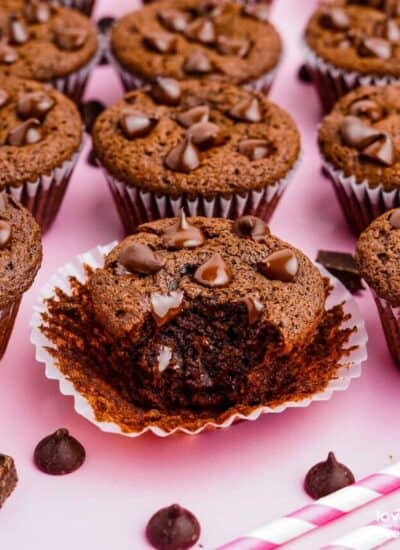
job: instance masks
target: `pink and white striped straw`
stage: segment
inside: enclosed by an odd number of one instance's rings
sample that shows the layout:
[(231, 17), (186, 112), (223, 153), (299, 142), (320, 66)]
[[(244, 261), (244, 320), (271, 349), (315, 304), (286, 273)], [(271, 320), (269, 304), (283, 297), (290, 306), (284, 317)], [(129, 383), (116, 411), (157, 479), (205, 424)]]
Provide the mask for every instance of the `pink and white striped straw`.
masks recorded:
[(400, 489), (400, 462), (358, 481), (352, 485), (339, 490), (279, 519), (275, 520), (256, 530), (244, 536), (238, 538), (218, 548), (217, 550), (273, 550), (309, 532), (326, 525), (373, 501), (381, 498)]

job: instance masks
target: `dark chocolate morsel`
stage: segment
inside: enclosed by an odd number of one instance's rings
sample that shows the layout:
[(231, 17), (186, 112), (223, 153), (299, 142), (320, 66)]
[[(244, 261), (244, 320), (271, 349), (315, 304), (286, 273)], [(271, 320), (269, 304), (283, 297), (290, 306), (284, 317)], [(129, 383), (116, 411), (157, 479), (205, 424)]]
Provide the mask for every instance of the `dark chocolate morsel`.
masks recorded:
[(0, 88), (0, 108), (4, 106), (7, 102), (9, 98), (9, 96), (7, 92), (3, 89)]
[(258, 98), (254, 97), (249, 97), (251, 98), (241, 100), (229, 110), (228, 115), (232, 118), (239, 121), (252, 122), (260, 122), (263, 117), (261, 106)]
[(49, 94), (39, 91), (37, 92), (32, 92), (21, 95), (18, 100), (17, 107), (18, 115), (23, 119), (33, 118), (40, 119), (52, 109), (55, 103), (54, 99)]
[(359, 118), (351, 115), (344, 117), (340, 129), (341, 138), (345, 145), (356, 148), (360, 150), (372, 143), (381, 135), (381, 132), (368, 125)]
[(50, 475), (63, 475), (71, 473), (80, 468), (84, 462), (85, 458), (85, 450), (79, 441), (70, 435), (67, 429), (59, 429), (54, 433), (46, 437), (38, 443), (34, 452), (34, 463), (41, 471)]
[(153, 33), (148, 33), (144, 36), (143, 40), (146, 46), (157, 52), (167, 54), (176, 52), (176, 37), (172, 34), (160, 32), (151, 32)]
[(98, 100), (90, 100), (85, 102), (80, 103), (79, 108), (80, 113), (82, 117), (86, 132), (91, 133), (97, 118), (106, 108), (105, 104)]
[(187, 248), (195, 248), (202, 245), (205, 242), (206, 238), (203, 231), (199, 228), (189, 223), (182, 208), (176, 222), (170, 227), (163, 232), (162, 236), (164, 245), (168, 248), (177, 250)]
[(181, 90), (180, 83), (176, 80), (171, 78), (158, 76), (155, 79), (151, 87), (150, 92), (153, 99), (159, 103), (171, 106), (175, 106), (179, 104), (181, 97)]
[(384, 113), (382, 108), (376, 101), (369, 99), (360, 99), (352, 103), (349, 110), (349, 114), (356, 117), (360, 117), (364, 116), (375, 122), (381, 119)]
[(97, 21), (97, 27), (100, 33), (105, 34), (109, 31), (115, 22), (116, 21), (115, 17), (111, 16), (104, 16)]
[(176, 118), (179, 123), (186, 128), (188, 128), (193, 125), (202, 122), (208, 122), (210, 114), (210, 108), (206, 105), (200, 105), (178, 114)]
[(377, 57), (384, 60), (388, 60), (392, 54), (392, 48), (391, 43), (387, 40), (382, 38), (374, 37), (367, 37), (362, 40), (358, 49), (359, 56), (368, 57)]
[(396, 20), (387, 18), (383, 21), (377, 23), (375, 30), (375, 34), (380, 37), (385, 39), (392, 43), (396, 43), (400, 41), (400, 28)]
[(308, 495), (315, 499), (319, 499), (343, 488), (353, 484), (355, 480), (354, 476), (350, 469), (337, 461), (333, 452), (330, 452), (326, 461), (318, 463), (311, 468), (305, 477), (304, 488)]
[(149, 521), (146, 528), (146, 535), (149, 542), (156, 550), (185, 550), (194, 546), (199, 539), (201, 530), (200, 525), (196, 517), (188, 510), (181, 507), (177, 503), (156, 512)]
[(218, 51), (224, 55), (231, 55), (241, 57), (245, 57), (248, 53), (250, 49), (250, 42), (245, 39), (237, 39), (224, 36), (219, 36), (217, 40), (217, 47)]
[(209, 73), (213, 71), (213, 65), (206, 53), (201, 50), (195, 50), (185, 59), (183, 65), (183, 69), (186, 73), (191, 74), (204, 74)]
[(165, 166), (171, 170), (178, 172), (188, 173), (199, 167), (200, 163), (199, 153), (197, 149), (192, 143), (192, 139), (190, 135), (186, 135), (185, 139), (170, 151), (165, 159)]
[(7, 499), (12, 493), (16, 486), (18, 481), (18, 477), (14, 461), (12, 457), (0, 454), (0, 509)]
[(264, 310), (264, 306), (262, 302), (254, 295), (248, 295), (242, 300), (247, 309), (249, 326), (255, 324), (261, 317)]
[(133, 243), (121, 249), (118, 259), (118, 263), (124, 267), (128, 272), (142, 274), (144, 275), (153, 274), (159, 271), (165, 264), (165, 260), (157, 254), (147, 245), (140, 243)]
[(264, 239), (270, 235), (270, 231), (268, 227), (264, 221), (257, 217), (249, 215), (247, 215), (239, 218), (234, 222), (233, 229), (238, 236), (242, 238), (250, 238), (257, 242), (263, 241)]
[(243, 14), (253, 18), (262, 22), (268, 22), (270, 14), (270, 10), (268, 5), (263, 3), (258, 4), (256, 3), (250, 3), (243, 6), (242, 11)]
[(348, 15), (343, 9), (339, 8), (330, 8), (321, 14), (319, 22), (325, 28), (336, 31), (343, 31), (348, 29), (350, 25), (350, 21)]
[(219, 253), (216, 253), (204, 263), (198, 267), (194, 275), (195, 281), (204, 286), (213, 288), (218, 287), (224, 287), (228, 285), (232, 282), (233, 276), (231, 269), (226, 263)]
[(191, 23), (187, 25), (185, 30), (185, 34), (188, 38), (192, 40), (197, 41), (203, 44), (213, 44), (217, 39), (216, 32), (214, 24), (210, 19), (197, 19)]
[(7, 140), (8, 145), (15, 146), (20, 146), (29, 145), (37, 143), (41, 140), (43, 136), (42, 131), (40, 127), (40, 121), (36, 119), (28, 119), (18, 126), (11, 130), (10, 130), (8, 135)]
[(128, 139), (133, 139), (145, 136), (149, 134), (158, 122), (158, 119), (147, 114), (133, 109), (124, 109), (121, 114), (119, 121), (120, 126), (124, 135)]
[(12, 231), (12, 227), (10, 223), (9, 222), (4, 220), (0, 220), (0, 249), (2, 249), (10, 242)]
[(250, 161), (254, 161), (259, 160), (266, 158), (269, 154), (271, 150), (271, 146), (269, 142), (265, 140), (259, 139), (247, 139), (239, 142), (238, 149), (239, 153), (247, 157)]
[(212, 147), (221, 145), (224, 141), (224, 136), (221, 130), (218, 125), (210, 122), (199, 122), (190, 127), (187, 131), (188, 135), (190, 135), (192, 139), (192, 143), (202, 150), (205, 150)]
[(188, 22), (188, 15), (181, 11), (173, 9), (166, 8), (159, 11), (158, 13), (158, 17), (163, 26), (167, 29), (173, 32), (184, 32), (187, 26)]
[(150, 298), (153, 317), (157, 327), (161, 327), (170, 321), (180, 313), (182, 309), (182, 304), (184, 296), (183, 292), (179, 290), (173, 291), (168, 294), (163, 294), (152, 292)]
[(17, 45), (23, 44), (27, 42), (29, 38), (29, 34), (27, 29), (24, 23), (16, 15), (12, 15), (9, 17), (8, 28), (8, 39), (9, 43)]
[(258, 263), (258, 269), (263, 275), (272, 280), (278, 280), (284, 282), (292, 282), (295, 278), (298, 272), (299, 266), (297, 258), (294, 252), (290, 249), (286, 248), (272, 253), (262, 262)]
[(27, 0), (25, 8), (25, 16), (29, 23), (44, 23), (48, 22), (51, 16), (51, 11), (50, 7), (47, 2), (39, 0)]
[(0, 63), (7, 64), (13, 64), (18, 58), (18, 54), (15, 49), (14, 49), (3, 40), (0, 43)]
[(340, 280), (349, 291), (353, 293), (364, 289), (361, 277), (353, 257), (351, 254), (339, 252), (321, 250), (318, 253), (316, 260), (319, 263), (324, 267), (335, 277)]
[(386, 133), (382, 133), (377, 139), (363, 149), (360, 154), (364, 158), (374, 161), (385, 166), (392, 166), (396, 161), (396, 152), (393, 141), (390, 135)]
[(54, 39), (57, 46), (63, 50), (72, 51), (80, 49), (86, 42), (88, 37), (88, 33), (85, 29), (81, 29), (69, 27), (62, 28), (58, 27), (55, 31), (55, 35)]
[(312, 83), (313, 80), (312, 75), (309, 68), (308, 67), (305, 63), (300, 66), (297, 74), (300, 81), (307, 84)]
[(391, 225), (394, 229), (400, 229), (400, 208), (399, 208), (395, 210), (394, 210), (390, 216), (389, 221)]

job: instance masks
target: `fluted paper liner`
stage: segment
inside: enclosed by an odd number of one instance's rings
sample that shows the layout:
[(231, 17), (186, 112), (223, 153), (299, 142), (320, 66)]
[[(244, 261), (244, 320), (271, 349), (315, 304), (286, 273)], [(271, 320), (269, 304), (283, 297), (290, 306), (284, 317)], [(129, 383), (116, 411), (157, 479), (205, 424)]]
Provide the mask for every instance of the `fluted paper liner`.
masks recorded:
[(400, 369), (400, 307), (394, 307), (386, 300), (378, 296), (371, 287), (371, 291), (373, 296), (379, 313), (387, 344), (389, 350), (393, 359), (397, 364)]
[(42, 316), (47, 310), (46, 301), (55, 295), (55, 288), (59, 288), (71, 295), (70, 277), (74, 277), (83, 283), (87, 280), (85, 265), (95, 269), (104, 265), (104, 257), (118, 244), (114, 242), (104, 246), (99, 246), (74, 258), (73, 260), (61, 267), (42, 289), (36, 304), (31, 322), (32, 331), (31, 340), (36, 349), (36, 360), (45, 364), (45, 373), (47, 378), (57, 380), (62, 394), (72, 396), (76, 412), (91, 422), (104, 432), (115, 433), (129, 437), (137, 437), (147, 432), (161, 437), (165, 437), (177, 432), (194, 435), (210, 428), (227, 428), (238, 420), (255, 420), (265, 413), (279, 413), (290, 407), (307, 407), (311, 402), (329, 400), (334, 392), (347, 390), (352, 379), (360, 377), (362, 363), (367, 357), (366, 345), (367, 341), (367, 335), (362, 317), (354, 300), (350, 294), (340, 282), (334, 278), (323, 268), (317, 264), (323, 276), (328, 277), (332, 286), (332, 290), (326, 301), (326, 310), (330, 309), (335, 305), (344, 302), (344, 313), (350, 316), (342, 325), (342, 329), (355, 327), (346, 345), (346, 349), (354, 348), (338, 362), (341, 366), (335, 378), (331, 380), (325, 390), (301, 401), (289, 401), (276, 407), (258, 406), (253, 409), (250, 414), (245, 415), (240, 413), (233, 414), (220, 424), (207, 422), (195, 431), (182, 427), (177, 427), (171, 431), (166, 431), (155, 424), (147, 427), (138, 432), (126, 432), (116, 423), (98, 421), (90, 403), (75, 388), (57, 367), (57, 361), (46, 348), (55, 348), (54, 343), (48, 340), (41, 332)]

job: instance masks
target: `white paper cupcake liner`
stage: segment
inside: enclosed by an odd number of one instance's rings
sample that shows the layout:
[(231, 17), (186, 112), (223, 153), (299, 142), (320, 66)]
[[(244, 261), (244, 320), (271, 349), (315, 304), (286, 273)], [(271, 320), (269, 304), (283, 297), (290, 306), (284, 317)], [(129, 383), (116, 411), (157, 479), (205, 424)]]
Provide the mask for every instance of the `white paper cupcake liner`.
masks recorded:
[(370, 289), (373, 296), (379, 313), (387, 344), (389, 350), (393, 359), (400, 368), (400, 307), (393, 307), (389, 302), (384, 299), (379, 297), (371, 287)]
[(344, 313), (350, 317), (343, 323), (342, 328), (355, 328), (344, 348), (352, 350), (338, 362), (341, 366), (335, 378), (330, 381), (325, 390), (300, 401), (289, 401), (276, 407), (260, 406), (255, 408), (248, 414), (234, 413), (221, 423), (208, 422), (197, 429), (192, 431), (184, 427), (177, 427), (171, 431), (167, 431), (155, 425), (148, 426), (140, 431), (125, 432), (117, 423), (98, 421), (91, 405), (86, 398), (81, 395), (58, 368), (56, 359), (49, 353), (48, 348), (55, 348), (54, 343), (48, 340), (41, 332), (42, 316), (47, 310), (46, 300), (55, 296), (55, 289), (59, 288), (68, 294), (72, 293), (69, 278), (74, 277), (83, 283), (87, 280), (85, 265), (95, 268), (102, 267), (104, 263), (104, 257), (118, 243), (114, 242), (107, 245), (98, 247), (78, 256), (68, 263), (61, 267), (42, 289), (39, 295), (30, 324), (32, 328), (31, 341), (36, 349), (36, 358), (38, 362), (44, 363), (46, 377), (58, 381), (60, 392), (73, 398), (75, 411), (95, 425), (104, 432), (115, 433), (129, 437), (137, 437), (147, 432), (161, 437), (165, 437), (177, 432), (181, 432), (191, 435), (197, 434), (207, 429), (226, 428), (239, 420), (256, 420), (264, 413), (279, 413), (288, 408), (307, 407), (314, 401), (324, 401), (329, 400), (334, 392), (347, 390), (352, 379), (360, 377), (362, 364), (367, 359), (367, 335), (362, 317), (354, 299), (341, 283), (330, 275), (326, 270), (317, 264), (322, 274), (330, 280), (332, 291), (326, 300), (326, 310), (331, 309), (334, 305), (344, 303)]
[(88, 16), (92, 15), (93, 7), (94, 9), (95, 0), (51, 0), (51, 3), (58, 6), (76, 9), (79, 10)]
[(400, 206), (400, 189), (396, 189), (391, 191), (386, 191), (382, 185), (371, 187), (367, 178), (360, 182), (353, 176), (346, 176), (342, 170), (337, 169), (323, 158), (323, 167), (332, 184), (342, 209), (344, 216), (351, 231), (357, 236), (377, 217), (390, 209), (395, 208)]

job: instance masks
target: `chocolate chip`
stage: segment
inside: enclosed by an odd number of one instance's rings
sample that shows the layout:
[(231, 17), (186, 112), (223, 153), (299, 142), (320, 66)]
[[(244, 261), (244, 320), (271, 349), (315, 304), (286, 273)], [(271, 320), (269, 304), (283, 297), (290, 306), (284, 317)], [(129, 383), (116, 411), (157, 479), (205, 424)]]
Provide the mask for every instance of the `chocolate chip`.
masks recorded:
[(242, 13), (247, 16), (251, 17), (262, 22), (268, 22), (270, 14), (270, 9), (268, 5), (260, 3), (261, 4), (248, 4), (244, 5), (242, 9)]
[(51, 16), (50, 6), (45, 2), (38, 0), (30, 0), (26, 3), (25, 10), (25, 16), (29, 23), (44, 23), (48, 22)]
[(336, 31), (343, 31), (348, 29), (350, 25), (350, 21), (348, 15), (343, 9), (339, 8), (332, 8), (325, 11), (320, 17), (319, 21), (321, 25), (325, 28)]
[(4, 41), (0, 41), (0, 63), (7, 64), (13, 64), (18, 58), (18, 53), (10, 46)]
[(186, 57), (183, 64), (183, 69), (186, 73), (191, 74), (204, 74), (209, 73), (213, 71), (213, 65), (206, 53), (201, 50), (195, 50)]
[(231, 38), (224, 36), (220, 36), (217, 40), (217, 48), (219, 52), (225, 55), (231, 55), (241, 57), (245, 57), (248, 53), (250, 49), (250, 42), (245, 39), (239, 39)]
[(157, 254), (147, 245), (140, 243), (132, 243), (122, 248), (119, 254), (118, 263), (124, 267), (128, 272), (146, 275), (157, 273), (165, 264), (165, 260)]
[(218, 125), (210, 122), (199, 122), (190, 127), (187, 132), (191, 137), (192, 143), (202, 150), (205, 150), (215, 146), (218, 146), (224, 143), (225, 140), (222, 132)]
[(8, 145), (15, 146), (20, 146), (29, 145), (37, 143), (41, 140), (43, 136), (42, 131), (40, 127), (40, 121), (36, 119), (29, 119), (24, 122), (15, 128), (9, 131), (8, 135), (7, 140)]
[(197, 148), (193, 145), (191, 135), (186, 135), (185, 139), (171, 150), (165, 159), (165, 164), (167, 168), (177, 172), (189, 173), (199, 167), (200, 163), (199, 154)]
[(233, 229), (238, 236), (242, 238), (249, 238), (257, 242), (264, 241), (266, 237), (270, 236), (270, 231), (268, 227), (264, 221), (257, 217), (249, 215), (247, 215), (239, 218), (234, 222)]
[(0, 249), (2, 249), (6, 247), (6, 246), (10, 241), (12, 232), (12, 228), (11, 224), (7, 221), (3, 220), (0, 220)]
[(0, 454), (0, 508), (2, 507), (7, 499), (11, 495), (14, 490), (16, 486), (18, 481), (18, 477), (14, 461), (12, 457)]
[(153, 547), (158, 550), (185, 550), (191, 548), (198, 540), (200, 536), (200, 524), (194, 515), (188, 510), (176, 504), (175, 504), (160, 510), (153, 515), (149, 521), (146, 528), (146, 535), (148, 540)]
[(382, 38), (372, 37), (367, 37), (362, 40), (358, 49), (359, 56), (368, 57), (377, 57), (384, 60), (388, 60), (392, 54), (392, 47), (389, 41)]
[(173, 291), (168, 294), (163, 294), (152, 292), (150, 298), (153, 318), (156, 324), (159, 328), (166, 324), (179, 314), (182, 309), (182, 304), (184, 296), (183, 291), (177, 290), (179, 291)]
[(15, 15), (11, 15), (9, 19), (8, 26), (8, 39), (11, 44), (19, 45), (23, 44), (27, 42), (29, 38), (29, 34), (27, 29), (24, 23)]
[(84, 29), (72, 28), (63, 28), (59, 27), (55, 29), (55, 35), (54, 39), (57, 46), (63, 50), (72, 51), (80, 49), (86, 43), (88, 36), (88, 32)]
[(400, 229), (400, 209), (395, 209), (390, 216), (389, 221), (391, 225), (394, 229)]
[(349, 114), (356, 117), (360, 117), (364, 116), (375, 122), (381, 119), (384, 114), (383, 109), (376, 101), (369, 99), (360, 99), (352, 103), (349, 110)]
[(206, 238), (203, 231), (199, 228), (189, 223), (182, 208), (176, 222), (170, 227), (163, 232), (162, 236), (164, 245), (168, 248), (177, 250), (187, 248), (195, 248), (204, 244)]
[(171, 106), (175, 106), (179, 104), (181, 97), (181, 89), (180, 84), (177, 80), (170, 78), (158, 76), (155, 79), (150, 90), (150, 93), (153, 99), (159, 103)]
[(120, 126), (124, 135), (128, 139), (134, 139), (148, 135), (157, 124), (158, 123), (158, 119), (140, 111), (132, 109), (124, 109), (121, 114), (119, 121)]
[(385, 166), (392, 166), (396, 161), (397, 156), (393, 141), (391, 137), (386, 133), (381, 133), (377, 138), (377, 139), (370, 144), (361, 151), (361, 156), (368, 159), (376, 162)]
[(385, 39), (392, 43), (396, 43), (400, 41), (400, 27), (394, 19), (386, 18), (385, 20), (377, 23), (375, 29), (375, 35)]
[(239, 142), (238, 149), (239, 153), (247, 157), (250, 161), (254, 161), (263, 159), (269, 156), (271, 149), (271, 145), (268, 141), (260, 139), (250, 139)]
[(299, 69), (297, 74), (300, 81), (307, 84), (312, 83), (313, 80), (312, 75), (307, 65), (308, 64), (302, 64)]
[(32, 92), (21, 95), (18, 100), (17, 107), (18, 116), (25, 120), (29, 118), (41, 119), (45, 115), (52, 109), (55, 104), (54, 100), (48, 93), (37, 91), (39, 92)]
[(359, 149), (362, 149), (377, 139), (382, 133), (368, 125), (359, 118), (352, 116), (346, 116), (343, 120), (340, 129), (341, 138), (345, 145)]
[(7, 92), (3, 89), (0, 88), (0, 108), (4, 106), (7, 102), (9, 98), (9, 96)]
[(50, 475), (63, 475), (71, 473), (81, 467), (85, 459), (85, 451), (81, 443), (69, 434), (68, 430), (64, 429), (60, 429), (41, 440), (37, 446), (34, 453), (34, 460), (35, 464), (41, 471)]
[(272, 280), (278, 280), (284, 282), (292, 282), (295, 278), (298, 272), (299, 266), (297, 258), (293, 251), (287, 248), (272, 253), (264, 260), (266, 261), (258, 263), (258, 269), (263, 275)]
[(304, 488), (308, 495), (315, 499), (319, 499), (354, 483), (355, 481), (353, 473), (344, 465), (337, 461), (333, 452), (330, 452), (326, 461), (318, 463), (311, 468), (305, 477)]
[(318, 252), (316, 261), (322, 265), (335, 277), (340, 280), (349, 291), (353, 293), (364, 289), (361, 277), (353, 257), (351, 254), (331, 251), (322, 251), (324, 250)]
[(205, 105), (200, 105), (178, 114), (176, 118), (179, 123), (186, 128), (188, 128), (200, 122), (208, 122), (210, 114), (210, 108)]
[(157, 15), (161, 22), (164, 27), (171, 31), (176, 32), (184, 32), (187, 26), (188, 22), (188, 15), (178, 10), (165, 8), (167, 9), (160, 10)]
[(263, 118), (261, 106), (258, 98), (254, 97), (250, 97), (240, 101), (229, 110), (228, 115), (234, 119), (239, 121), (252, 122), (260, 122)]
[(224, 287), (230, 284), (234, 278), (230, 267), (226, 263), (220, 254), (216, 253), (204, 263), (198, 267), (194, 275), (195, 281), (204, 286), (213, 288), (218, 287)]
[(116, 18), (112, 16), (104, 16), (97, 21), (97, 27), (100, 33), (102, 34), (106, 34), (111, 28), (114, 24), (116, 20)]
[(143, 40), (146, 46), (157, 52), (162, 53), (172, 53), (176, 52), (176, 39), (174, 35), (165, 33), (152, 32), (154, 33), (149, 33), (144, 36)]
[(213, 44), (216, 40), (216, 32), (214, 24), (211, 20), (207, 19), (198, 19), (187, 25), (185, 30), (185, 34), (187, 38), (197, 41), (203, 44)]
[(248, 318), (249, 325), (252, 325), (259, 321), (261, 317), (264, 310), (264, 306), (262, 302), (254, 295), (247, 295), (243, 300), (243, 302), (247, 308)]

